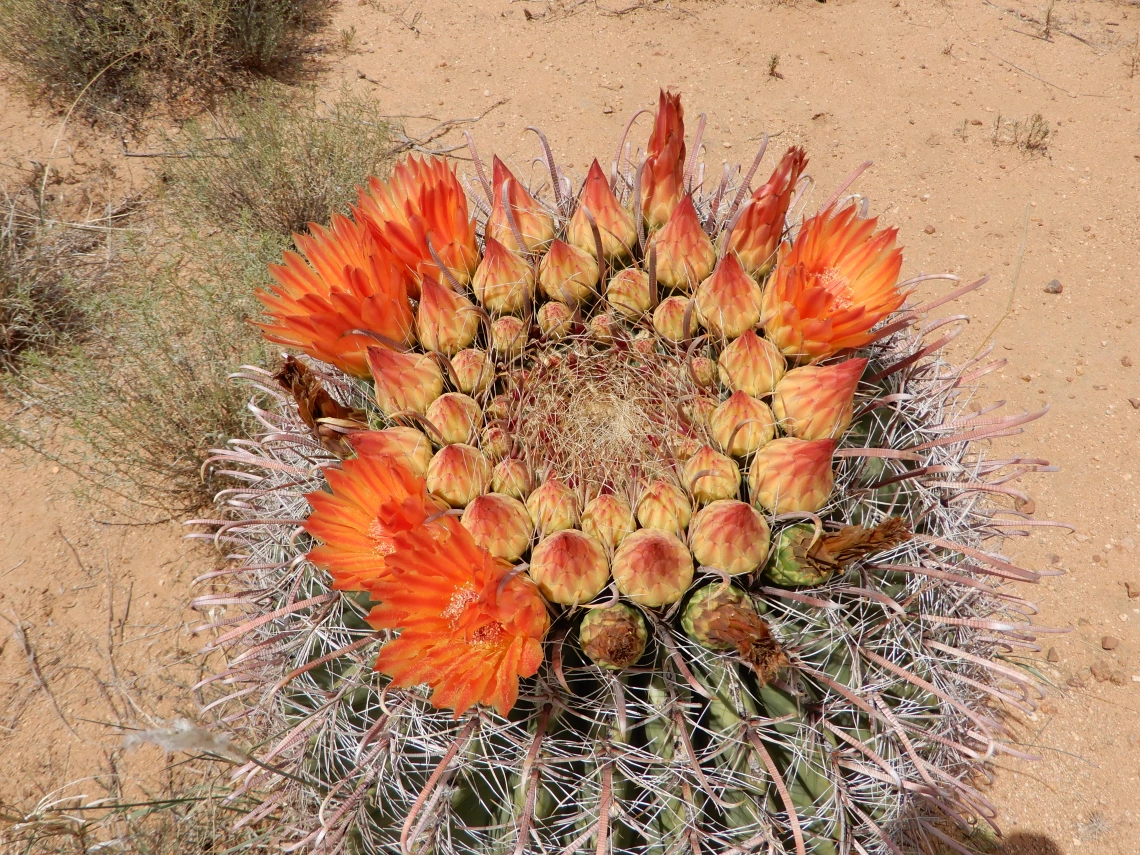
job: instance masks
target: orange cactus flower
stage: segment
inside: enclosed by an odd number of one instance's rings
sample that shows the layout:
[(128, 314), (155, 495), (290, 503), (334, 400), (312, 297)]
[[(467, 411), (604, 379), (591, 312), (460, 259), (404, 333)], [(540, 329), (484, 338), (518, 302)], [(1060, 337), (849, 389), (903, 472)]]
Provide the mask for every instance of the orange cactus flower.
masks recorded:
[(308, 560), (329, 571), (336, 589), (360, 591), (391, 572), (386, 559), (394, 550), (393, 538), (399, 533), (418, 526), (440, 509), (429, 499), (424, 481), (410, 470), (398, 456), (386, 454), (345, 460), (341, 469), (328, 468), (326, 474), (331, 492), (317, 491), (305, 496), (312, 510), (304, 529), (323, 543), (309, 551)]
[(366, 190), (360, 189), (358, 205), (354, 209), (357, 220), (367, 224), (378, 241), (387, 246), (418, 279), (428, 275), (440, 281), (446, 278), (432, 257), (427, 241), (453, 277), (462, 284), (468, 283), (479, 261), (475, 220), (469, 216), (465, 193), (452, 167), (442, 158), (417, 159), (413, 156), (398, 164), (387, 183), (372, 177)]
[(450, 356), (455, 355), (473, 342), (479, 329), (480, 317), (478, 310), (468, 298), (455, 292), (451, 287), (439, 283), (430, 277), (422, 279), (422, 291), (416, 317), (416, 327), (419, 340), (425, 349), (444, 353)]
[[(496, 155), (493, 162), (492, 186), (494, 197), (491, 213), (486, 224), (486, 234), (513, 251), (537, 252), (545, 246), (554, 238), (555, 230), (553, 218), (534, 198)], [(503, 193), (507, 185), (507, 197), (514, 219), (522, 238), (524, 247), (520, 248), (503, 205)]]
[(661, 90), (654, 128), (650, 137), (641, 181), (642, 213), (650, 228), (658, 227), (667, 222), (682, 198), (686, 149), (684, 135), (683, 111), (679, 95)]
[(665, 226), (651, 238), (655, 242), (657, 253), (657, 278), (659, 283), (666, 288), (682, 290), (689, 294), (696, 286), (710, 275), (716, 262), (716, 251), (711, 241), (702, 228), (691, 196), (686, 195), (677, 205)]
[(808, 441), (790, 437), (772, 440), (755, 454), (748, 476), (752, 502), (773, 513), (812, 512), (820, 510), (827, 502), (833, 490), (834, 481), (832, 458), (836, 443), (833, 439)]
[(792, 146), (785, 154), (767, 182), (755, 191), (745, 204), (727, 238), (727, 249), (736, 254), (749, 275), (761, 277), (769, 272), (775, 260), (775, 256), (784, 228), (786, 216), (795, 186), (807, 162), (804, 149)]
[(366, 353), (368, 365), (374, 381), (376, 402), (387, 417), (407, 410), (423, 415), (428, 407), (443, 391), (443, 377), (438, 364), (430, 354), (403, 353), (380, 347), (369, 347)]
[(351, 329), (369, 330), (402, 345), (412, 342), (413, 317), (408, 295), (413, 280), (392, 252), (372, 238), (366, 227), (340, 215), (334, 215), (329, 230), (313, 223), (310, 236), (294, 235), (295, 244), (303, 255), (286, 251), (282, 264), (268, 267), (277, 284), (256, 293), (272, 319), (258, 324), (268, 341), (293, 347), (362, 379), (370, 376), (365, 353), (374, 340), (364, 335), (346, 335)]
[(868, 361), (864, 358), (857, 358), (826, 366), (802, 366), (789, 371), (776, 387), (771, 408), (785, 432), (800, 439), (811, 440), (838, 437), (849, 427), (853, 417), (854, 393)]
[(767, 334), (786, 355), (809, 360), (824, 358), (846, 348), (857, 348), (872, 341), (871, 328), (900, 307), (907, 295), (896, 287), (902, 260), (902, 249), (894, 247), (897, 229), (889, 228), (875, 232), (877, 219), (858, 220), (854, 204), (836, 213), (831, 208), (805, 221), (794, 243), (782, 245), (776, 269), (765, 290), (762, 307)]
[(613, 192), (596, 158), (590, 167), (580, 196), (579, 205), (569, 223), (567, 237), (569, 243), (587, 252), (596, 259), (597, 251), (593, 230), (585, 213), (587, 209), (598, 227), (604, 256), (611, 260), (628, 256), (637, 236), (635, 221), (631, 213), (621, 206)]
[(533, 298), (535, 286), (535, 271), (529, 263), (489, 235), (486, 239), (485, 255), (472, 281), (472, 290), (482, 306), (493, 314), (516, 313), (524, 307), (528, 296)]
[(729, 253), (717, 266), (715, 270), (698, 288), (695, 295), (695, 310), (699, 322), (714, 335), (729, 340), (735, 339), (758, 323), (760, 318), (761, 289), (754, 279), (748, 275), (736, 255)]
[(486, 704), (505, 716), (517, 702), (520, 678), (535, 675), (543, 660), (542, 641), (550, 625), (545, 603), (529, 578), (511, 574), (511, 568), (480, 547), (456, 519), (447, 517), (438, 520), (447, 535), (435, 536), (421, 526), (395, 537), (396, 550), (387, 558), (393, 572), (373, 588), (373, 596), (381, 602), (369, 615), (369, 623), (378, 630), (400, 630), (399, 636), (383, 645), (375, 666), (401, 688), (427, 683), (432, 689), (431, 702), (438, 708), (454, 709), (456, 717), (476, 704)]

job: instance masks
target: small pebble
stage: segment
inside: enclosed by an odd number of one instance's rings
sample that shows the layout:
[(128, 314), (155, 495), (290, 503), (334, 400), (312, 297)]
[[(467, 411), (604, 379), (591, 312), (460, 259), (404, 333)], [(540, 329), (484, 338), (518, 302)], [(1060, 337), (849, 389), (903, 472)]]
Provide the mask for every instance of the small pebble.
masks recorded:
[(1134, 409), (1140, 409), (1140, 398), (1137, 398), (1129, 398), (1128, 400), (1131, 405)]
[(1127, 355), (1121, 357), (1121, 365), (1124, 367), (1132, 367), (1133, 363), (1132, 359)]
[(1140, 599), (1140, 585), (1130, 582), (1124, 582), (1128, 598), (1131, 599)]
[(1117, 685), (1124, 685), (1127, 681), (1127, 676), (1120, 668), (1113, 668), (1110, 664), (1103, 662), (1097, 662), (1090, 667), (1091, 675), (1099, 682), (1111, 682)]
[(1054, 646), (1048, 649), (1047, 657), (1047, 661), (1054, 664), (1059, 663), (1061, 659), (1060, 655)]
[(936, 230), (933, 225), (929, 225), (924, 228), (924, 232), (928, 235), (933, 235)]
[(1103, 650), (1110, 651), (1116, 649), (1119, 644), (1119, 639), (1112, 636), (1104, 636), (1101, 640), (1101, 646)]
[(1045, 293), (1054, 294), (1059, 294), (1063, 292), (1063, 287), (1059, 280), (1053, 279), (1044, 286)]
[(1072, 688), (1079, 689), (1085, 688), (1085, 681), (1078, 675), (1074, 673), (1065, 683)]

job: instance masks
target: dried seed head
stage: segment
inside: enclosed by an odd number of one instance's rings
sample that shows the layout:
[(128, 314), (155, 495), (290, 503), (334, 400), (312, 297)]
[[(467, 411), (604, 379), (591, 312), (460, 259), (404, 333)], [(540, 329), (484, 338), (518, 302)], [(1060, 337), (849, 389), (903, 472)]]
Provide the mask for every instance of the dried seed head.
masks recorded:
[(688, 602), (682, 616), (682, 626), (689, 636), (706, 648), (721, 651), (734, 651), (742, 661), (754, 669), (761, 684), (765, 684), (789, 664), (786, 656), (772, 637), (768, 625), (757, 613), (754, 605), (746, 594), (732, 587), (713, 584), (698, 590)]
[(487, 237), (484, 257), (472, 279), (472, 289), (480, 304), (493, 315), (518, 313), (526, 304), (528, 297), (533, 298), (535, 290), (535, 274), (531, 264), (491, 237)]
[(491, 478), (491, 468), (489, 462), (479, 450), (469, 445), (458, 443), (445, 446), (434, 455), (428, 467), (426, 478), (428, 491), (446, 502), (451, 508), (463, 508), (488, 489)]
[(431, 355), (399, 352), (383, 347), (369, 347), (367, 353), (368, 364), (373, 376), (377, 404), (383, 413), (390, 417), (398, 413), (410, 411), (423, 415), (428, 407), (443, 391), (443, 378), (439, 366)]
[(492, 347), (496, 354), (505, 359), (515, 359), (521, 355), (526, 345), (529, 329), (527, 324), (514, 316), (507, 315), (496, 320), (492, 325)]
[(612, 574), (621, 594), (637, 604), (653, 608), (676, 602), (681, 599), (691, 584), (694, 572), (692, 557), (685, 546), (677, 536), (669, 532), (653, 529), (642, 529), (626, 537), (615, 553), (612, 563)]
[(698, 505), (703, 505), (716, 500), (734, 498), (738, 496), (741, 483), (741, 475), (737, 464), (730, 458), (718, 452), (708, 445), (703, 445), (685, 461), (684, 472), (684, 481), (690, 494)]
[(624, 499), (612, 494), (604, 494), (593, 499), (586, 506), (583, 512), (581, 522), (582, 530), (596, 539), (608, 549), (613, 550), (624, 540), (626, 536), (636, 530), (637, 524), (630, 506)]
[(552, 341), (562, 340), (570, 332), (573, 322), (573, 311), (563, 303), (556, 301), (551, 301), (542, 305), (537, 313), (537, 321), (544, 336)]
[(518, 499), (498, 493), (489, 493), (477, 497), (467, 505), (460, 522), (471, 534), (476, 543), (495, 557), (513, 564), (518, 561), (530, 546), (533, 530), (530, 518), (524, 505)]
[(639, 268), (630, 268), (621, 269), (609, 281), (606, 291), (606, 299), (613, 308), (627, 318), (635, 320), (646, 314), (651, 309), (651, 298), (648, 274)]
[(732, 391), (742, 391), (755, 397), (763, 397), (771, 393), (786, 371), (786, 362), (784, 357), (774, 345), (759, 336), (752, 330), (747, 330), (725, 348), (718, 359), (718, 366), (721, 383)]
[(863, 357), (825, 366), (808, 365), (793, 369), (786, 374), (775, 389), (772, 406), (774, 414), (785, 432), (798, 438), (808, 440), (837, 438), (845, 432), (850, 425), (853, 415), (854, 392), (868, 361)]
[(689, 299), (685, 297), (677, 295), (668, 298), (660, 302), (653, 314), (653, 326), (658, 335), (670, 341), (679, 342), (688, 338), (695, 325), (695, 321), (690, 315), (689, 322), (689, 329), (685, 330), (685, 320), (688, 313)]
[(828, 581), (834, 574), (844, 572), (848, 566), (864, 557), (890, 549), (911, 539), (912, 534), (902, 518), (892, 517), (870, 529), (857, 525), (848, 526), (831, 533), (818, 532), (813, 525), (799, 524), (784, 528), (777, 536), (769, 563), (764, 572), (766, 577), (775, 584), (785, 586), (815, 586)]
[(750, 573), (758, 569), (767, 558), (769, 543), (769, 528), (762, 515), (748, 504), (735, 500), (719, 500), (713, 502), (694, 516), (689, 531), (689, 543), (695, 559), (700, 565), (721, 570), (730, 575)]
[(690, 501), (684, 490), (677, 485), (663, 479), (658, 479), (651, 483), (642, 494), (638, 502), (636, 510), (637, 519), (643, 528), (660, 530), (679, 535), (685, 530), (691, 517), (691, 508)]
[(561, 301), (571, 305), (589, 304), (596, 296), (599, 272), (598, 262), (588, 253), (560, 240), (555, 240), (539, 265), (538, 280), (543, 293), (552, 300)]
[(734, 457), (743, 457), (754, 452), (772, 440), (775, 435), (775, 419), (767, 404), (743, 392), (737, 391), (720, 404), (709, 418), (709, 425), (713, 436), (722, 449)]
[(820, 510), (828, 501), (834, 485), (832, 457), (836, 442), (830, 439), (810, 441), (787, 437), (774, 440), (758, 451), (749, 470), (749, 484), (752, 501), (772, 513), (813, 512)]
[(530, 494), (533, 478), (532, 473), (524, 461), (516, 458), (507, 458), (498, 463), (493, 470), (492, 479), (492, 489), (497, 493), (501, 493), (522, 500)]
[(537, 530), (541, 535), (546, 536), (558, 531), (575, 527), (579, 518), (577, 500), (572, 490), (558, 479), (549, 479), (530, 494), (526, 501), (526, 505)]
[(471, 443), (482, 421), (482, 413), (476, 401), (467, 395), (460, 393), (444, 393), (429, 405), (425, 414), (426, 419), (434, 426), (439, 433), (437, 440), (442, 445), (457, 443)]
[(469, 346), (474, 340), (479, 328), (480, 318), (477, 308), (464, 296), (426, 276), (421, 284), (421, 296), (416, 318), (416, 330), (420, 343), (426, 350), (437, 351), (450, 356)]
[(469, 395), (477, 395), (487, 390), (494, 380), (495, 375), (493, 363), (484, 351), (476, 349), (464, 349), (451, 358), (451, 364), (457, 380), (459, 391)]
[(587, 603), (596, 597), (605, 587), (609, 579), (609, 566), (604, 548), (593, 537), (574, 529), (564, 529), (547, 536), (534, 547), (529, 567), (529, 573), (543, 595), (550, 602), (566, 605)]
[(747, 274), (735, 254), (729, 253), (719, 264), (713, 274), (702, 282), (695, 295), (695, 309), (698, 320), (713, 336), (731, 340), (755, 326), (760, 320), (761, 289), (754, 279)]
[(395, 456), (404, 463), (420, 478), (425, 476), (434, 452), (431, 443), (425, 435), (414, 428), (399, 426), (380, 431), (364, 431), (347, 435), (348, 441), (360, 457), (372, 457), (388, 455)]
[(579, 639), (582, 650), (591, 661), (609, 670), (620, 670), (634, 665), (644, 653), (648, 638), (648, 633), (644, 618), (638, 610), (624, 603), (619, 603), (609, 607), (590, 609), (583, 618), (579, 630)]

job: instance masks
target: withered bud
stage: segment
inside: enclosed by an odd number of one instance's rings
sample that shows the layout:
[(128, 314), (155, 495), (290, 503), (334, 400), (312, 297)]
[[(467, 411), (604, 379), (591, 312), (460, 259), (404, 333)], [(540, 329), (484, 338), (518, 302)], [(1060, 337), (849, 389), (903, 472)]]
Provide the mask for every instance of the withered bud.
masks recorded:
[(587, 612), (580, 625), (579, 636), (582, 650), (591, 661), (610, 670), (620, 670), (634, 665), (643, 655), (648, 638), (648, 631), (643, 617), (637, 609), (622, 603), (610, 607), (593, 609)]
[(697, 591), (686, 606), (682, 616), (682, 627), (690, 637), (706, 648), (719, 651), (734, 651), (740, 659), (754, 670), (761, 685), (765, 684), (790, 663), (787, 657), (771, 634), (767, 623), (757, 614), (754, 604), (746, 594), (732, 587), (713, 583)]

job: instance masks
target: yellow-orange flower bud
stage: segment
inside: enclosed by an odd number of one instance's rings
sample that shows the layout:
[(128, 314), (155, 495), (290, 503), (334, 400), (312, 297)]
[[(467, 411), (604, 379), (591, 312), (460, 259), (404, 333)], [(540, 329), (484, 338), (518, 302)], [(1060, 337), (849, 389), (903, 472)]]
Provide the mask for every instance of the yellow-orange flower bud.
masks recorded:
[(695, 297), (695, 309), (699, 322), (714, 336), (732, 340), (755, 326), (760, 320), (761, 289), (754, 279), (748, 275), (735, 255), (729, 253), (719, 264), (714, 272), (699, 285)]
[(741, 475), (737, 464), (730, 458), (716, 451), (708, 445), (703, 445), (684, 464), (684, 480), (691, 495), (699, 506), (717, 500), (734, 498), (739, 494)]
[(606, 299), (613, 308), (627, 318), (638, 319), (651, 309), (651, 297), (648, 273), (638, 268), (630, 267), (618, 271), (609, 281), (606, 291)]
[(482, 432), (479, 445), (485, 456), (493, 462), (497, 463), (506, 457), (510, 451), (512, 446), (511, 437), (508, 431), (499, 424), (494, 424), (485, 428)]
[[(669, 441), (669, 449), (674, 459), (683, 464), (693, 457), (702, 447), (702, 443), (694, 437), (681, 434), (674, 434)], [(715, 406), (715, 404), (709, 408), (709, 413)]]
[(599, 163), (595, 158), (589, 170), (579, 198), (579, 205), (570, 221), (567, 232), (568, 242), (596, 258), (597, 249), (593, 230), (584, 211), (588, 210), (597, 225), (603, 253), (608, 260), (626, 256), (637, 239), (636, 225), (632, 214), (622, 207), (613, 193)]
[(652, 608), (674, 603), (682, 598), (692, 582), (694, 569), (692, 557), (682, 541), (673, 533), (655, 529), (642, 529), (627, 536), (615, 553), (612, 563), (612, 574), (620, 593), (635, 603)]
[(691, 517), (691, 503), (685, 491), (677, 485), (662, 479), (657, 479), (645, 489), (638, 501), (636, 511), (637, 519), (643, 528), (661, 530), (680, 535), (688, 525)]
[(652, 240), (656, 248), (656, 270), (658, 283), (663, 287), (691, 293), (696, 286), (710, 275), (716, 262), (716, 252), (711, 241), (702, 228), (691, 197), (686, 195), (676, 207), (665, 226), (653, 236)]
[(583, 512), (581, 522), (582, 530), (596, 539), (608, 549), (613, 549), (619, 545), (626, 536), (636, 530), (637, 524), (630, 506), (624, 499), (612, 494), (604, 494), (596, 497), (587, 504)]
[(491, 478), (491, 466), (482, 453), (472, 446), (460, 443), (445, 446), (436, 453), (429, 464), (426, 476), (427, 491), (441, 499), (453, 508), (463, 508), (488, 489)]
[(469, 346), (477, 334), (480, 321), (478, 310), (468, 298), (426, 276), (421, 282), (421, 295), (416, 317), (416, 329), (419, 340), (425, 349), (444, 353), (450, 356)]
[(688, 371), (693, 380), (702, 387), (710, 387), (714, 385), (718, 378), (717, 365), (711, 358), (704, 356), (696, 356), (688, 361)]
[(501, 357), (507, 359), (514, 359), (521, 355), (527, 343), (529, 332), (529, 327), (527, 323), (511, 315), (507, 315), (495, 320), (492, 325), (492, 349)]
[[(492, 185), (494, 197), (491, 213), (486, 225), (485, 233), (512, 251), (536, 252), (552, 240), (555, 231), (553, 218), (546, 212), (499, 158), (495, 157), (493, 163)], [(503, 186), (507, 185), (507, 195), (515, 223), (522, 237), (524, 247), (520, 249), (503, 204)]]
[(492, 488), (495, 492), (504, 494), (523, 500), (530, 494), (533, 481), (532, 473), (524, 461), (516, 458), (506, 458), (499, 462), (495, 467), (492, 474)]
[(786, 215), (795, 186), (807, 161), (804, 150), (798, 147), (788, 149), (768, 181), (754, 192), (739, 215), (731, 233), (727, 235), (728, 250), (739, 257), (744, 268), (750, 275), (761, 277), (767, 274), (775, 262), (776, 251), (784, 229)]
[(609, 579), (609, 564), (604, 549), (596, 539), (576, 529), (564, 529), (547, 536), (534, 547), (529, 566), (529, 574), (547, 600), (559, 604), (570, 605), (590, 602), (604, 589)]
[(561, 240), (554, 240), (539, 265), (538, 280), (543, 293), (552, 300), (560, 301), (570, 305), (588, 304), (595, 296), (598, 283), (599, 270), (597, 261), (589, 254)]
[(493, 397), (484, 409), (485, 420), (491, 421), (504, 419), (508, 417), (510, 410), (511, 399), (505, 394), (501, 394)]
[(648, 356), (656, 352), (657, 344), (657, 337), (647, 331), (642, 331), (637, 333), (631, 343), (631, 347), (633, 351), (643, 356)]
[(535, 287), (535, 274), (532, 265), (489, 235), (486, 239), (485, 254), (472, 280), (472, 289), (478, 301), (486, 310), (494, 315), (516, 313), (520, 311), (526, 303), (528, 295), (533, 298)]
[(769, 527), (761, 514), (748, 504), (737, 500), (717, 500), (695, 514), (689, 529), (689, 543), (694, 557), (699, 565), (719, 569), (730, 575), (736, 575), (753, 572), (761, 566), (767, 557), (770, 537)]
[(526, 501), (526, 506), (539, 533), (545, 536), (564, 529), (572, 528), (577, 525), (579, 517), (578, 503), (573, 491), (558, 479), (549, 479), (530, 493)]
[(838, 438), (850, 425), (853, 415), (854, 392), (867, 363), (866, 358), (857, 358), (826, 366), (804, 366), (790, 370), (775, 388), (772, 406), (774, 414), (785, 432), (798, 438), (808, 440)]
[(757, 398), (771, 393), (786, 371), (786, 362), (778, 348), (751, 330), (747, 330), (725, 348), (718, 359), (719, 376), (722, 383), (732, 391), (742, 391)]
[(836, 442), (831, 439), (808, 441), (790, 437), (775, 439), (762, 448), (753, 459), (748, 476), (752, 502), (773, 513), (812, 512), (820, 510), (827, 502), (832, 492), (834, 484), (832, 457)]
[(420, 431), (410, 427), (399, 426), (379, 431), (362, 431), (346, 435), (346, 438), (359, 457), (394, 456), (407, 465), (416, 476), (423, 478), (433, 455), (433, 448), (427, 437)]
[(719, 405), (717, 401), (707, 396), (697, 396), (684, 402), (681, 407), (683, 413), (692, 425), (708, 427), (712, 416)]
[(537, 314), (537, 321), (544, 336), (553, 341), (561, 340), (569, 333), (573, 322), (573, 312), (567, 305), (557, 301), (551, 301), (541, 306)]
[(646, 159), (642, 172), (641, 188), (642, 200), (642, 213), (648, 225), (652, 228), (662, 225), (667, 221), (681, 199), (683, 191), (684, 165), (686, 150), (684, 136), (683, 111), (680, 101), (680, 95), (661, 91), (653, 131), (648, 142)]
[(587, 324), (587, 331), (591, 339), (600, 344), (608, 345), (613, 342), (617, 326), (614, 318), (610, 313), (604, 312), (593, 315)]
[(374, 380), (376, 401), (382, 412), (389, 417), (399, 412), (410, 411), (424, 415), (428, 406), (443, 392), (443, 377), (438, 364), (432, 356), (426, 354), (404, 353), (381, 347), (369, 347), (367, 351), (368, 364)]
[(517, 499), (503, 494), (489, 493), (477, 497), (467, 505), (460, 522), (471, 534), (477, 545), (487, 550), (493, 556), (513, 564), (518, 561), (530, 546), (533, 530), (530, 518), (523, 504)]
[[(653, 326), (658, 335), (670, 341), (679, 342), (688, 339), (695, 330), (696, 323), (689, 309), (689, 299), (680, 295), (667, 298), (659, 303), (653, 314)], [(688, 327), (686, 330), (686, 317), (688, 317)]]
[(775, 419), (767, 404), (742, 392), (735, 392), (720, 404), (710, 417), (709, 424), (714, 439), (727, 454), (736, 457), (746, 456), (772, 440), (775, 435)]
[(456, 378), (459, 391), (469, 395), (476, 395), (485, 391), (495, 379), (494, 365), (484, 351), (470, 348), (462, 350), (451, 358), (451, 364)]
[(429, 405), (425, 414), (426, 419), (435, 427), (439, 434), (436, 438), (441, 445), (472, 442), (482, 420), (482, 413), (476, 401), (467, 395), (460, 393), (444, 393)]

